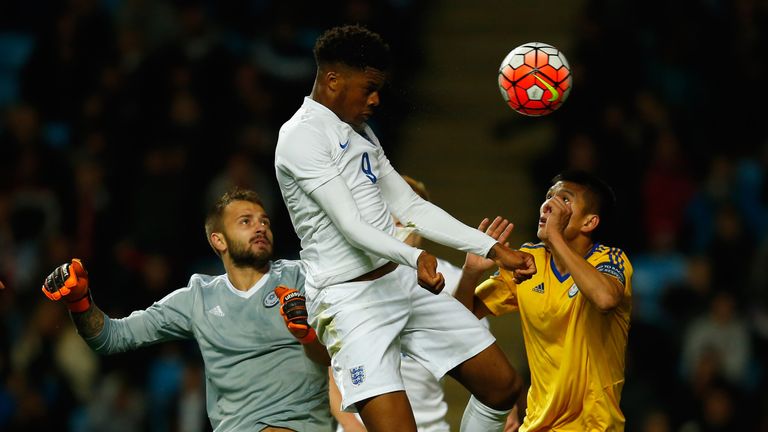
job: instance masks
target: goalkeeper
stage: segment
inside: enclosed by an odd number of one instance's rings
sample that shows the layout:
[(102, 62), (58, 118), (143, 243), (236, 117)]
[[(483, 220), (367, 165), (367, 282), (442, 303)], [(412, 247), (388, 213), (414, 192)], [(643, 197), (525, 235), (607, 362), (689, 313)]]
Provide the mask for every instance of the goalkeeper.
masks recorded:
[(303, 293), (304, 271), (299, 261), (272, 260), (273, 238), (269, 219), (257, 194), (248, 190), (235, 189), (223, 195), (206, 217), (205, 228), (210, 245), (222, 259), (226, 273), (216, 276), (193, 274), (187, 287), (178, 289), (144, 310), (136, 311), (122, 319), (110, 319), (94, 304), (84, 264), (76, 259), (55, 269), (46, 279), (42, 289), (49, 298), (66, 304), (79, 333), (95, 352), (106, 354), (123, 352), (166, 340), (196, 339), (205, 363), (208, 417), (215, 431), (330, 431), (331, 425), (328, 397), (327, 368), (330, 363), (326, 350), (316, 339), (314, 331), (307, 324)]

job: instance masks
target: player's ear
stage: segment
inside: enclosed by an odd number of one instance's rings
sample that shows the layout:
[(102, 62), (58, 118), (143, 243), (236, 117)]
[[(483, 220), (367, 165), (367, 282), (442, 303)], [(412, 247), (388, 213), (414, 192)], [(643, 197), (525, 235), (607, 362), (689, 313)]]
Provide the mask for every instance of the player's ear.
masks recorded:
[(328, 71), (324, 73), (324, 77), (327, 87), (333, 92), (337, 92), (340, 87), (342, 78), (338, 72), (334, 71)]
[(582, 228), (582, 232), (589, 233), (593, 232), (598, 226), (600, 222), (600, 218), (599, 215), (593, 214), (588, 214), (583, 224)]
[(210, 236), (210, 242), (213, 248), (221, 255), (227, 248), (227, 244), (222, 233), (212, 232)]

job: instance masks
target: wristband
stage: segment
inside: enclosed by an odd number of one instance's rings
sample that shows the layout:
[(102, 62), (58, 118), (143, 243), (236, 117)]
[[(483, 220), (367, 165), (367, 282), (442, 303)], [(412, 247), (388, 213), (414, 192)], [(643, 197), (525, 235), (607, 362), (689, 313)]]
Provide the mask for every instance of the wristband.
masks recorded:
[(73, 302), (67, 302), (67, 306), (71, 312), (75, 313), (79, 313), (86, 312), (91, 306), (91, 296), (89, 291), (85, 296), (80, 299)]
[(304, 345), (311, 343), (315, 341), (317, 337), (315, 330), (311, 327), (309, 327), (309, 332), (303, 337), (298, 339), (301, 344)]

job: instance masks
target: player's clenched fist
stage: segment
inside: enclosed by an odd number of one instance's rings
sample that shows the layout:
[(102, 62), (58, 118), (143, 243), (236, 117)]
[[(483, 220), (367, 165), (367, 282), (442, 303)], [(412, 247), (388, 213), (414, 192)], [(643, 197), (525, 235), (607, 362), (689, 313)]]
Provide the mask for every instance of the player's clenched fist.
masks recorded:
[(313, 328), (308, 325), (308, 315), (306, 305), (306, 299), (300, 292), (295, 289), (280, 285), (274, 291), (280, 302), (280, 312), (284, 320), (289, 331), (295, 337), (303, 344), (310, 343), (316, 339), (316, 334)]
[(516, 283), (518, 283), (531, 278), (537, 271), (534, 258), (530, 253), (512, 249), (497, 243), (489, 253), (488, 258), (492, 258), (496, 262), (498, 266), (514, 273)]
[(79, 313), (88, 310), (91, 304), (88, 286), (88, 276), (87, 272), (79, 259), (74, 259), (69, 263), (64, 264), (58, 267), (46, 278), (42, 288), (43, 293), (50, 299), (56, 301), (64, 300), (71, 311)]
[(425, 251), (422, 251), (417, 260), (417, 276), (419, 285), (434, 294), (439, 294), (445, 286), (445, 279), (442, 273), (437, 272), (437, 261), (435, 257)]

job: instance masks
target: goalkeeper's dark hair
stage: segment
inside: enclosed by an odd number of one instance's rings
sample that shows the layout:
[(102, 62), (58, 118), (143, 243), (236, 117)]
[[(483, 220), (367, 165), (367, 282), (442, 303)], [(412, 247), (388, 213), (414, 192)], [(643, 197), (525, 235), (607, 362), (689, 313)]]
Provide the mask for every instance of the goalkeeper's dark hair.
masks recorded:
[(264, 207), (263, 202), (258, 194), (252, 190), (235, 187), (223, 194), (214, 204), (209, 210), (206, 216), (205, 223), (206, 238), (213, 249), (219, 256), (219, 251), (214, 247), (210, 239), (213, 232), (223, 232), (222, 216), (225, 209), (229, 204), (235, 201), (247, 201), (258, 205)]
[(586, 211), (596, 214), (600, 216), (600, 223), (593, 233), (593, 239), (601, 238), (607, 235), (611, 230), (616, 203), (616, 196), (612, 188), (598, 176), (590, 172), (581, 170), (569, 170), (561, 173), (554, 177), (551, 181), (553, 185), (558, 182), (561, 181), (579, 184), (587, 189), (586, 198)]
[(380, 35), (360, 25), (346, 25), (328, 29), (317, 39), (313, 51), (318, 68), (327, 65), (337, 63), (362, 70), (368, 67), (382, 71), (386, 71), (390, 65), (390, 49)]

